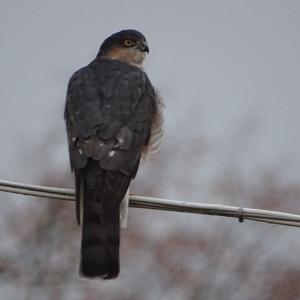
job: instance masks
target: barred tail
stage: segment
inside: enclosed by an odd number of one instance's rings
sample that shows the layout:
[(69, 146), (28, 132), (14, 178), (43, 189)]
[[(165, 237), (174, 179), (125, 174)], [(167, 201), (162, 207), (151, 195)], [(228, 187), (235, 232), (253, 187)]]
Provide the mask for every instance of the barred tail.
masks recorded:
[(101, 170), (98, 165), (89, 164), (82, 172), (83, 178), (81, 186), (83, 193), (81, 193), (83, 199), (82, 208), (83, 212), (82, 228), (81, 251), (80, 273), (82, 276), (91, 278), (96, 277), (101, 277), (104, 279), (111, 279), (117, 277), (119, 273), (119, 254), (120, 232), (120, 204), (128, 187), (130, 181), (129, 177), (117, 172), (113, 172)]

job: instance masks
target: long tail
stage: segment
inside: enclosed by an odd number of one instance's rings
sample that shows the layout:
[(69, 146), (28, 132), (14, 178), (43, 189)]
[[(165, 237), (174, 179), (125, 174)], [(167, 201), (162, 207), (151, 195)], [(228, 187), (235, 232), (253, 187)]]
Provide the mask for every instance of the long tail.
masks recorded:
[(119, 273), (119, 254), (120, 232), (120, 204), (127, 190), (130, 181), (129, 177), (118, 172), (112, 172), (101, 169), (96, 161), (90, 161), (86, 167), (78, 174), (81, 178), (80, 188), (84, 193), (79, 193), (83, 198), (82, 208), (83, 212), (82, 229), (81, 252), (80, 272), (82, 276), (91, 278), (96, 277), (101, 277), (104, 279), (111, 279), (117, 277)]

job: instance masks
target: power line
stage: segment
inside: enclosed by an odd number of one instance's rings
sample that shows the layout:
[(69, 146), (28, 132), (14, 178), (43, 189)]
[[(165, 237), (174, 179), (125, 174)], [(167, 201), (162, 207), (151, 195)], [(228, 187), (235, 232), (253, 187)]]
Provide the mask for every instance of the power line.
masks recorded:
[[(133, 195), (130, 195), (129, 206), (139, 208), (190, 213), (220, 216), (236, 218), (241, 222), (247, 219), (248, 220), (296, 227), (300, 227), (300, 215), (269, 210), (265, 210), (232, 206), (228, 206), (212, 204), (170, 200), (157, 198)], [(0, 180), (0, 191), (33, 196), (63, 200), (74, 201), (75, 199), (75, 192), (71, 189), (50, 187), (33, 185)]]

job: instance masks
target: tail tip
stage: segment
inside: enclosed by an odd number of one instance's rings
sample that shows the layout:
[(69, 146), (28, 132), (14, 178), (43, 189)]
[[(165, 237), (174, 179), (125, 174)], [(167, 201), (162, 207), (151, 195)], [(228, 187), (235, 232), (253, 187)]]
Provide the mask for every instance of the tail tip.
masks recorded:
[(82, 277), (91, 279), (95, 278), (110, 279), (114, 279), (118, 277), (119, 273), (119, 262), (117, 261), (107, 261), (102, 263), (96, 262), (85, 262), (83, 259), (80, 265), (80, 270), (79, 272)]

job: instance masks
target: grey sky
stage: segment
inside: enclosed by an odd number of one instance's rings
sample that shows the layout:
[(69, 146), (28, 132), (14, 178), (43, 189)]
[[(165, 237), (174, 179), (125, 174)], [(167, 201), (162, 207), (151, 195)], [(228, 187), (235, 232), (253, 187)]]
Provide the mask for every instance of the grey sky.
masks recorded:
[[(93, 59), (103, 39), (113, 32), (125, 28), (134, 28), (143, 32), (148, 39), (151, 51), (146, 63), (146, 69), (152, 81), (161, 92), (166, 104), (166, 128), (165, 141), (184, 140), (192, 143), (200, 136), (205, 136), (228, 152), (232, 146), (239, 148), (236, 136), (248, 118), (254, 121), (257, 127), (251, 141), (251, 147), (247, 148), (247, 164), (274, 164), (287, 156), (292, 160), (296, 175), (300, 167), (299, 117), (300, 75), (300, 40), (299, 36), (300, 22), (300, 1), (294, 1), (135, 1), (4, 1), (0, 3), (0, 28), (1, 50), (0, 64), (1, 100), (0, 123), (2, 129), (0, 173), (2, 178), (22, 180), (23, 171), (10, 168), (11, 163), (17, 164), (29, 157), (27, 174), (31, 174), (32, 162), (38, 167), (38, 159), (30, 156), (34, 148), (45, 140), (51, 128), (55, 128), (62, 142), (49, 159), (61, 167), (68, 167), (68, 161), (62, 115), (67, 82), (72, 72)], [(20, 158), (21, 147), (24, 152)], [(36, 170), (37, 174), (45, 170)]]
[[(269, 207), (278, 201), (288, 211), (298, 210), (299, 202), (290, 186), (283, 184), (291, 179), (300, 182), (300, 141), (299, 137), (300, 119), (300, 0), (156, 1), (42, 0), (0, 0), (0, 114), (1, 140), (0, 179), (41, 184), (45, 175), (49, 183), (69, 171), (69, 163), (63, 113), (68, 80), (74, 71), (87, 64), (94, 58), (103, 39), (120, 29), (133, 28), (146, 34), (150, 48), (145, 67), (153, 84), (158, 88), (165, 102), (165, 132), (160, 156), (140, 168), (132, 191), (172, 199), (221, 203), (231, 205)], [(299, 233), (297, 229), (246, 222), (241, 225), (235, 220), (221, 218), (165, 213), (132, 209), (128, 233), (137, 228), (150, 240), (131, 253), (123, 253), (122, 278), (103, 287), (96, 282), (79, 281), (76, 269), (62, 286), (67, 299), (79, 299), (84, 287), (92, 287), (107, 295), (138, 291), (149, 296), (142, 299), (158, 299), (155, 292), (167, 299), (185, 299), (183, 290), (176, 286), (166, 295), (164, 286), (169, 284), (165, 271), (158, 269), (150, 238), (165, 240), (172, 231), (191, 238), (207, 236), (209, 249), (223, 249), (221, 260), (214, 264), (214, 255), (200, 253), (187, 264), (195, 264), (191, 270), (199, 271), (201, 284), (205, 277), (212, 287), (205, 299), (219, 299), (216, 295), (227, 289), (228, 299), (241, 299), (262, 298), (272, 277), (287, 273), (289, 280), (293, 272), (281, 273), (285, 270), (299, 270)], [(14, 263), (26, 277), (35, 276), (29, 261), (50, 254), (48, 265), (40, 264), (45, 270), (51, 265), (45, 284), (32, 291), (21, 281), (11, 280), (4, 271), (0, 282), (3, 299), (16, 299), (27, 293), (35, 293), (30, 299), (42, 299), (51, 289), (52, 267), (61, 267), (51, 260), (58, 253), (65, 264), (64, 252), (54, 250), (66, 240), (61, 241), (62, 220), (45, 230), (45, 236), (49, 244), (38, 243), (34, 252), (24, 258), (23, 245), (30, 244), (29, 240), (19, 241), (18, 231), (13, 230), (27, 223), (31, 227), (38, 228), (35, 218), (27, 222), (28, 216), (39, 214), (45, 204), (42, 200), (1, 193), (3, 204), (0, 213), (1, 257), (5, 259), (10, 253)], [(241, 259), (247, 259), (249, 254), (250, 268), (246, 280), (239, 276)], [(214, 192), (219, 180), (226, 182), (229, 168), (230, 192)], [(265, 170), (271, 170), (271, 181), (259, 179)], [(73, 255), (77, 251), (75, 239), (66, 254)], [(180, 246), (174, 253), (185, 257), (185, 251)], [(159, 272), (148, 272), (148, 266), (156, 268)], [(176, 265), (180, 269), (186, 258)], [(276, 181), (278, 167), (281, 178)], [(152, 287), (143, 289), (145, 282)]]

